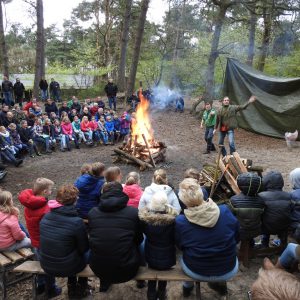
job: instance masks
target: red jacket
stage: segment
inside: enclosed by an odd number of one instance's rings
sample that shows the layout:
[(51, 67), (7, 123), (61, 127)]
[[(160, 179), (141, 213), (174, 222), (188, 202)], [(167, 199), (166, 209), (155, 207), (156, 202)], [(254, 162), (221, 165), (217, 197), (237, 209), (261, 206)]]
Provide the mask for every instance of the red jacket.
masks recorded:
[(141, 187), (137, 184), (132, 184), (134, 185), (124, 185), (123, 188), (123, 192), (128, 195), (129, 199), (127, 206), (131, 206), (137, 208), (138, 208), (140, 199), (143, 193), (143, 191)]
[(89, 122), (84, 122), (82, 121), (80, 126), (83, 133), (84, 132), (88, 132), (90, 129), (89, 123), (91, 122), (87, 121)]
[(26, 189), (21, 192), (18, 197), (21, 204), (25, 206), (25, 211), (24, 209), (26, 223), (29, 234), (31, 241), (33, 247), (39, 248), (40, 238), (40, 233), (39, 224), (41, 220), (46, 213), (50, 211), (46, 198), (41, 196), (34, 196), (32, 189)]
[(97, 130), (98, 128), (98, 123), (95, 121), (90, 121), (89, 124), (89, 128), (93, 131)]
[(66, 123), (62, 122), (61, 126), (62, 132), (63, 134), (68, 135), (69, 135), (69, 136), (73, 134), (72, 124), (70, 123)]
[(90, 108), (90, 112), (92, 116), (95, 116), (98, 111), (99, 107), (95, 106), (94, 106)]

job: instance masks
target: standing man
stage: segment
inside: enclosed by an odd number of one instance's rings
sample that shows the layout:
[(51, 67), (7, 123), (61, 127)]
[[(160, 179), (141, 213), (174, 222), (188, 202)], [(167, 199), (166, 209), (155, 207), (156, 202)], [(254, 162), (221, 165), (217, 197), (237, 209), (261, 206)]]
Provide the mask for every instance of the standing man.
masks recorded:
[(41, 97), (43, 101), (46, 101), (48, 98), (48, 84), (46, 80), (47, 79), (41, 78), (40, 82), (39, 83), (39, 87), (41, 91)]
[(13, 85), (11, 81), (9, 81), (7, 76), (5, 76), (3, 77), (2, 86), (2, 90), (4, 98), (4, 103), (8, 106), (10, 107), (12, 104), (12, 97)]
[(59, 102), (61, 101), (60, 96), (60, 85), (56, 80), (55, 82), (54, 78), (51, 78), (50, 88), (49, 86), (51, 98), (55, 101), (59, 101)]
[(215, 151), (215, 147), (212, 141), (213, 139), (214, 133), (214, 129), (216, 124), (217, 114), (216, 110), (213, 108), (210, 102), (206, 102), (205, 105), (205, 110), (202, 118), (200, 127), (203, 128), (203, 123), (205, 126), (205, 137), (204, 137), (207, 144), (207, 147), (203, 154), (208, 154), (212, 151)]
[(16, 82), (13, 87), (15, 99), (15, 102), (19, 104), (20, 107), (22, 107), (23, 96), (24, 94), (25, 88), (23, 84), (24, 83), (21, 83), (19, 78), (16, 78)]
[(116, 97), (118, 90), (118, 86), (113, 83), (113, 79), (111, 78), (109, 78), (108, 83), (105, 87), (105, 91), (109, 102), (109, 106), (111, 110), (113, 105), (115, 112), (116, 110)]
[(227, 152), (224, 146), (224, 140), (227, 134), (229, 140), (230, 154), (236, 151), (235, 147), (234, 138), (234, 129), (237, 128), (238, 124), (236, 116), (237, 112), (246, 109), (248, 105), (256, 101), (256, 97), (252, 95), (249, 99), (248, 102), (241, 106), (237, 105), (230, 105), (230, 100), (227, 96), (223, 98), (222, 104), (222, 108), (218, 111), (216, 123), (214, 133), (219, 128), (219, 145), (223, 146), (221, 151), (223, 156), (226, 156)]

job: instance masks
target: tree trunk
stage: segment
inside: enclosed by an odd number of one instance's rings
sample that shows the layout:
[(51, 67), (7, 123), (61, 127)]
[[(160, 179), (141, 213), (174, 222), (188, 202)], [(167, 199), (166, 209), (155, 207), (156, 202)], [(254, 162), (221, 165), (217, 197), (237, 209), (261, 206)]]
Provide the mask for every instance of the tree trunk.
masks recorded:
[(225, 17), (226, 11), (229, 6), (227, 5), (222, 5), (222, 3), (219, 7), (218, 15), (217, 15), (215, 23), (215, 28), (212, 40), (210, 53), (208, 61), (208, 64), (206, 76), (205, 90), (204, 95), (206, 99), (206, 100), (210, 100), (214, 99), (214, 84), (215, 66), (216, 58), (217, 60), (219, 54), (218, 51), (220, 36), (223, 24)]
[(8, 76), (9, 74), (9, 65), (8, 56), (5, 38), (4, 29), (4, 25), (3, 14), (2, 5), (3, 1), (1, 0), (0, 1), (0, 41), (1, 53), (2, 59), (1, 59), (3, 75)]
[(270, 41), (271, 36), (272, 20), (272, 12), (271, 14), (272, 9), (271, 7), (269, 12), (265, 4), (263, 10), (263, 18), (264, 28), (262, 40), (261, 50), (258, 62), (258, 67), (257, 65), (258, 70), (262, 71), (264, 70), (266, 58), (268, 54), (268, 52)]
[(34, 86), (33, 93), (33, 97), (38, 97), (39, 93), (39, 82), (41, 78), (45, 76), (45, 48), (44, 27), (43, 6), (43, 0), (37, 0), (36, 2), (37, 24), (37, 30), (36, 51), (35, 71)]
[(141, 9), (136, 35), (134, 48), (133, 51), (132, 63), (127, 87), (127, 96), (132, 94), (134, 90), (135, 86), (135, 82), (139, 58), (142, 39), (143, 36), (146, 19), (147, 12), (150, 0), (142, 0)]
[(257, 20), (257, 16), (255, 13), (255, 7), (253, 12), (250, 12), (249, 29), (249, 40), (248, 53), (247, 62), (246, 62), (249, 66), (253, 66), (253, 62), (255, 53), (255, 37)]
[(123, 20), (123, 27), (121, 39), (121, 44), (120, 59), (118, 71), (118, 78), (117, 82), (118, 84), (118, 88), (120, 92), (124, 92), (126, 87), (125, 86), (125, 78), (126, 60), (127, 48), (129, 33), (130, 24), (131, 16), (132, 0), (126, 0), (125, 9)]
[(104, 7), (105, 5), (105, 25), (104, 44), (104, 63), (105, 67), (108, 67), (110, 64), (111, 63), (110, 58), (110, 41), (111, 29), (112, 21), (111, 23), (110, 8), (110, 0), (105, 0)]

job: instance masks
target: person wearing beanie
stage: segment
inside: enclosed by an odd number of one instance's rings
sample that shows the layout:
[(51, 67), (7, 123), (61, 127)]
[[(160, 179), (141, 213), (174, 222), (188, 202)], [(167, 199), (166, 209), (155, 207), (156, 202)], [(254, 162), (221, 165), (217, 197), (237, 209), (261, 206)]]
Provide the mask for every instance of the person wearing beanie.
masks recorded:
[[(203, 281), (208, 282), (209, 286), (221, 295), (227, 295), (227, 290), (226, 281), (235, 276), (238, 271), (238, 263), (236, 250), (236, 246), (239, 241), (239, 223), (225, 204), (219, 206), (210, 198), (206, 201), (203, 200), (203, 194), (197, 181), (192, 178), (186, 178), (179, 184), (179, 196), (187, 208), (184, 210), (184, 214), (176, 217), (175, 222), (175, 237), (177, 247), (182, 251), (181, 266), (185, 273), (197, 281)], [(183, 296), (188, 297), (191, 293), (193, 286), (193, 282), (184, 282), (183, 289)]]
[(180, 213), (181, 209), (181, 207), (179, 203), (179, 201), (173, 189), (169, 184), (168, 186), (168, 180), (166, 171), (163, 169), (159, 169), (154, 172), (153, 179), (153, 181), (151, 185), (145, 188), (145, 190), (140, 200), (138, 209), (141, 209), (146, 206), (148, 206), (149, 203), (152, 197), (156, 192), (163, 191), (167, 194), (168, 200), (168, 204), (178, 211), (176, 212)]
[(300, 168), (295, 168), (294, 170), (290, 172), (290, 179), (292, 186), (293, 190), (291, 193), (291, 198), (293, 202), (293, 209), (291, 219), (291, 227), (294, 232), (298, 225), (300, 225)]
[(143, 242), (143, 236), (140, 225), (137, 209), (127, 205), (128, 197), (123, 191), (122, 185), (118, 182), (111, 182), (104, 184), (98, 208), (94, 207), (88, 214), (88, 221), (91, 253), (90, 260), (90, 266), (93, 271), (100, 279), (100, 292), (106, 292), (111, 284), (126, 282), (135, 277), (139, 268), (141, 259), (139, 249), (140, 244)]
[(264, 201), (265, 207), (264, 212), (262, 218), (262, 231), (264, 234), (262, 240), (262, 247), (269, 247), (269, 242), (270, 234), (277, 234), (280, 238), (279, 242), (286, 244), (287, 234), (288, 228), (290, 224), (291, 218), (292, 203), (291, 202), (291, 194), (287, 192), (283, 191), (284, 181), (281, 173), (277, 171), (270, 171), (264, 176), (262, 180), (263, 188), (263, 192), (261, 192), (257, 195)]
[(78, 215), (74, 203), (76, 202), (79, 192), (77, 188), (72, 184), (65, 184), (60, 187), (57, 192), (56, 200), (51, 200), (47, 203), (50, 208), (50, 212), (46, 214), (40, 223), (40, 247), (41, 265), (47, 274), (54, 276), (64, 277), (68, 277), (68, 297), (84, 297), (89, 294), (89, 290), (86, 278), (81, 277), (77, 279), (76, 274), (82, 271), (85, 267), (88, 261), (88, 255), (89, 245), (86, 227), (83, 221)]
[[(233, 212), (237, 217), (240, 223), (240, 236), (241, 240), (250, 240), (257, 236), (261, 234), (262, 219), (262, 215), (264, 211), (265, 205), (263, 199), (258, 196), (258, 194), (262, 187), (262, 179), (255, 173), (249, 173), (241, 173), (237, 178), (237, 184), (242, 193), (232, 196), (229, 203), (231, 208)], [(254, 241), (252, 241), (252, 246), (254, 246)]]
[[(178, 213), (175, 209), (168, 205), (168, 199), (166, 193), (163, 191), (159, 191), (153, 195), (148, 205), (139, 211), (139, 217), (142, 223), (143, 232), (145, 236), (145, 245), (144, 249), (146, 262), (150, 268), (158, 270), (167, 270), (176, 264), (175, 232), (175, 218)], [(166, 291), (167, 281), (154, 281), (152, 280), (148, 282), (147, 300), (157, 300), (155, 299), (163, 300), (167, 298)]]

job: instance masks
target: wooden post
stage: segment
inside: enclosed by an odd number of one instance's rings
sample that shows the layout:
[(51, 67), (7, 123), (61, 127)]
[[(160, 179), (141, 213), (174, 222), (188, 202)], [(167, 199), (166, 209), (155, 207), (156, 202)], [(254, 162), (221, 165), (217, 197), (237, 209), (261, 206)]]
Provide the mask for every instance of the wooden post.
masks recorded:
[(151, 153), (151, 151), (147, 140), (144, 134), (142, 134), (142, 136), (146, 145), (147, 148), (149, 152), (149, 156), (151, 160), (152, 165), (154, 166), (152, 167), (156, 167), (156, 165)]

